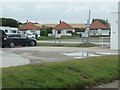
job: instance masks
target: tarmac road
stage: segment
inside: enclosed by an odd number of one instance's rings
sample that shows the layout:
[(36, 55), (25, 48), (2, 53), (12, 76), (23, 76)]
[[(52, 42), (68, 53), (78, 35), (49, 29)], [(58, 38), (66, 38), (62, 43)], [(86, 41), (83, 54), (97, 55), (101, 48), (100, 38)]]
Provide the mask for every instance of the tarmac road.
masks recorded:
[[(5, 59), (4, 61), (6, 60), (6, 62), (12, 62), (16, 61), (17, 56), (18, 57), (23, 58), (23, 61), (28, 59), (32, 62), (29, 63), (34, 64), (44, 62), (55, 62), (59, 61), (70, 60), (74, 59), (74, 56), (68, 56), (63, 53), (65, 53), (80, 52), (78, 51), (83, 52), (101, 52), (108, 53), (117, 54), (117, 51), (112, 51), (108, 48), (94, 47), (86, 48), (70, 47), (43, 47), (45, 46), (41, 47), (37, 46), (35, 47), (23, 47), (7, 48), (3, 48), (3, 59)], [(12, 58), (9, 61), (7, 60), (8, 58)], [(5, 63), (3, 62), (3, 64), (7, 64)]]

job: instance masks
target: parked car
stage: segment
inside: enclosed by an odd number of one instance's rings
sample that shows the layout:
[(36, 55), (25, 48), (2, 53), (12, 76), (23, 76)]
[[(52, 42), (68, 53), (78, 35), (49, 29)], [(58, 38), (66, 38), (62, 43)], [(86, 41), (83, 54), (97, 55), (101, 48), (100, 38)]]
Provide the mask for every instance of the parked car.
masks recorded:
[(2, 35), (2, 47), (8, 46), (12, 48), (19, 45), (26, 46), (36, 46), (37, 42), (36, 39), (30, 38), (27, 37), (20, 34), (4, 34), (6, 35)]

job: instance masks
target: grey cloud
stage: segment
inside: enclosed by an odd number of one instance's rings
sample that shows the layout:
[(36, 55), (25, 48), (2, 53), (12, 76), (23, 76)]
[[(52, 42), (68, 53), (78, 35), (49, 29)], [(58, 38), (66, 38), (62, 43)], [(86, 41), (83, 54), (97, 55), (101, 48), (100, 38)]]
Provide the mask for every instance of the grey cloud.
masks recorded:
[(109, 19), (110, 12), (116, 10), (117, 8), (117, 7), (116, 3), (90, 3), (83, 3), (79, 2), (79, 3), (74, 2), (76, 3), (69, 2), (71, 3), (56, 2), (58, 3), (52, 2), (47, 2), (49, 3), (41, 2), (23, 2), (17, 3), (17, 2), (15, 3), (3, 3), (2, 10), (2, 16), (5, 17), (12, 17), (20, 21), (24, 21), (28, 20), (32, 21), (36, 21), (36, 20), (40, 23), (56, 23), (61, 19), (71, 23), (78, 23), (83, 22), (85, 23), (88, 17), (88, 11), (90, 8), (91, 12), (91, 18), (104, 18)]

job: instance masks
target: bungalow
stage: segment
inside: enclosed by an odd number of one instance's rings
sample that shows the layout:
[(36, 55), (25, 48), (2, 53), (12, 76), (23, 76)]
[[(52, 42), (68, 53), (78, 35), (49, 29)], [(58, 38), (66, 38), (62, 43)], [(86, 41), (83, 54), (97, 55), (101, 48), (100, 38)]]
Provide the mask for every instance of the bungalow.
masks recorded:
[(30, 22), (27, 22), (27, 23), (19, 28), (21, 34), (23, 34), (29, 37), (35, 37), (33, 38), (37, 37), (40, 37), (40, 27), (37, 26)]
[[(81, 34), (80, 33), (82, 29), (82, 33), (85, 29), (86, 27), (86, 24), (80, 23), (70, 23), (69, 25), (73, 27), (72, 30), (74, 28), (77, 34)], [(34, 24), (39, 27), (40, 27), (44, 26), (52, 28), (52, 30), (59, 24)], [(53, 31), (51, 34), (53, 34), (55, 32)]]
[(106, 25), (97, 20), (95, 20), (90, 26), (90, 36), (97, 36), (106, 35), (110, 35), (110, 27), (109, 27)]
[(10, 27), (0, 26), (0, 30), (6, 31), (5, 32), (6, 34), (17, 33), (19, 33), (18, 28), (12, 27)]
[[(86, 24), (81, 23), (77, 24), (79, 23), (70, 23), (69, 25), (73, 27), (73, 28), (77, 28), (84, 29), (86, 28)], [(44, 25), (44, 26), (53, 28), (59, 24), (35, 24), (36, 26), (41, 27)]]
[(75, 29), (70, 25), (63, 21), (64, 22), (59, 21), (61, 22), (53, 28), (52, 33), (54, 35), (57, 37), (58, 36), (72, 36), (72, 32), (75, 32)]

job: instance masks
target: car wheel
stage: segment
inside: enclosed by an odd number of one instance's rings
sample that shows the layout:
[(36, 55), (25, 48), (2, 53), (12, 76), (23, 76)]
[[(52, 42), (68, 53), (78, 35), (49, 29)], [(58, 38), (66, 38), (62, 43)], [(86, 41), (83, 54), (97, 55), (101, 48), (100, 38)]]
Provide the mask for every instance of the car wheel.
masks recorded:
[(24, 47), (27, 45), (22, 45)]
[(10, 42), (9, 47), (11, 48), (15, 47), (15, 43), (14, 42)]
[(2, 46), (2, 48), (5, 48), (5, 46)]
[(36, 45), (35, 41), (31, 41), (31, 46), (35, 46)]

